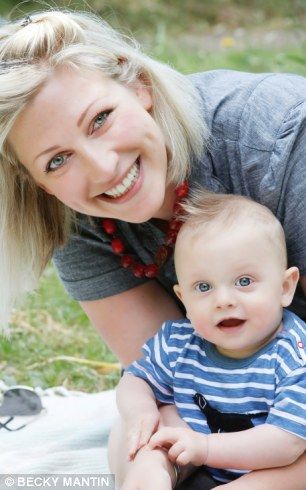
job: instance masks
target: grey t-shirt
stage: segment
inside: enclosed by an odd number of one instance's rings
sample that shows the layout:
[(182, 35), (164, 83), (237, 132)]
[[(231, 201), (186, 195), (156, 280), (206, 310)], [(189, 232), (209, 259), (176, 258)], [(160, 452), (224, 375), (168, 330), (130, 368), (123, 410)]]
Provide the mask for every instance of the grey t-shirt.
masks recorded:
[[(306, 274), (306, 89), (306, 79), (295, 75), (275, 74), (252, 74), (226, 70), (217, 70), (190, 76), (201, 95), (203, 116), (211, 134), (210, 146), (200, 161), (193, 161), (190, 182), (191, 187), (196, 183), (212, 191), (247, 195), (270, 208), (282, 223), (286, 234), (289, 264), (298, 266), (301, 274)], [(121, 267), (119, 258), (111, 250), (109, 237), (102, 230), (101, 219), (93, 218), (93, 224), (88, 223), (88, 217), (80, 215), (79, 232), (72, 234), (67, 246), (55, 252), (54, 261), (67, 291), (77, 300), (94, 300), (114, 295), (134, 287), (146, 281), (133, 276), (131, 271)], [(118, 221), (117, 224), (129, 251), (145, 263), (152, 263), (157, 247), (163, 242), (163, 233), (152, 220), (141, 224), (131, 224)], [(173, 295), (172, 287), (176, 279), (172, 258), (162, 269), (158, 281)], [(306, 302), (300, 298), (300, 307), (294, 310), (302, 317), (306, 317)]]

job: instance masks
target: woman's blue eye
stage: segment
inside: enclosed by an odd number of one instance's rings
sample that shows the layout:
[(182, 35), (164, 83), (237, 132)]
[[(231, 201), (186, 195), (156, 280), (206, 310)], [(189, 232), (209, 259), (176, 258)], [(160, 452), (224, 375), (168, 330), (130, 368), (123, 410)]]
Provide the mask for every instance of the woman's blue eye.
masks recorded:
[(202, 292), (206, 292), (210, 290), (211, 288), (211, 287), (208, 283), (202, 282), (200, 283), (198, 283), (195, 288), (197, 290), (195, 291)]
[(101, 127), (103, 125), (107, 118), (110, 113), (110, 111), (104, 111), (100, 113), (94, 118), (93, 129), (93, 131), (95, 131)]
[(46, 170), (47, 172), (56, 170), (64, 165), (66, 161), (67, 155), (61, 154), (63, 155), (58, 155), (51, 159), (48, 164)]
[(248, 286), (253, 282), (251, 278), (247, 277), (243, 277), (239, 279), (238, 279), (235, 284), (237, 286), (241, 286), (243, 287)]

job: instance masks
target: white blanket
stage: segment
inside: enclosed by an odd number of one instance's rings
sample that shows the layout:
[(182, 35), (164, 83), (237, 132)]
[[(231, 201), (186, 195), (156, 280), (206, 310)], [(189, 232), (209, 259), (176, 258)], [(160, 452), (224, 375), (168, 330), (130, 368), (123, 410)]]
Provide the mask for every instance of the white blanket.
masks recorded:
[[(46, 413), (39, 416), (24, 428), (15, 432), (9, 432), (3, 428), (0, 431), (0, 474), (27, 474), (31, 473), (50, 474), (68, 473), (97, 474), (105, 474), (109, 473), (107, 461), (107, 442), (110, 429), (117, 416), (114, 391), (108, 391), (95, 394), (87, 394), (76, 392), (70, 392), (62, 388), (36, 391), (41, 395), (43, 405), (46, 409)], [(24, 422), (26, 418), (12, 421), (15, 423)]]

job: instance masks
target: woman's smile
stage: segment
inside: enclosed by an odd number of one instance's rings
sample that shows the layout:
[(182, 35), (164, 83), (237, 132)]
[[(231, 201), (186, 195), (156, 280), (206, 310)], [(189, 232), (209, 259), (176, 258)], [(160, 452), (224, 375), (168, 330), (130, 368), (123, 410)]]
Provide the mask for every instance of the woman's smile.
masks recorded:
[(127, 193), (131, 194), (131, 190), (134, 188), (139, 176), (140, 172), (140, 160), (138, 157), (135, 162), (125, 175), (121, 181), (110, 189), (106, 191), (99, 196), (100, 198), (109, 197), (114, 201), (117, 202), (124, 196), (126, 197)]

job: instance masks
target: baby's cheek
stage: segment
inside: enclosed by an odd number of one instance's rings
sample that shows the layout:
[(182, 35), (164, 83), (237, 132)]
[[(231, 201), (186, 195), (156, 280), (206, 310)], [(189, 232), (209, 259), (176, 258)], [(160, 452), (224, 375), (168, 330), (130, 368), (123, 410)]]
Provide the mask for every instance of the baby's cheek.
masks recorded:
[(281, 320), (282, 314), (282, 309), (279, 298), (277, 298), (271, 294), (270, 298), (266, 296), (262, 298), (262, 301), (258, 302), (252, 309), (252, 313), (255, 318), (257, 318), (258, 322), (262, 324), (264, 328), (266, 324), (268, 329), (271, 324), (273, 326)]

